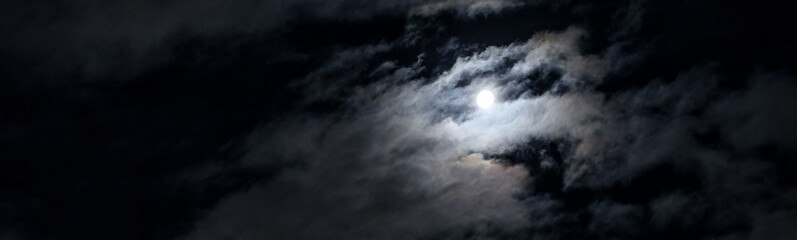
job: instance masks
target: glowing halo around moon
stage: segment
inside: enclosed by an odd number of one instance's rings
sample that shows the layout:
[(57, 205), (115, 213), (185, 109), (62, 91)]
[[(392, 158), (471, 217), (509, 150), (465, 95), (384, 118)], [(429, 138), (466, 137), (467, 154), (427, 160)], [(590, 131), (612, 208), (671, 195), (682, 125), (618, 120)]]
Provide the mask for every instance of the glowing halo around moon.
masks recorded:
[(493, 93), (488, 90), (483, 90), (478, 94), (476, 99), (477, 105), (481, 108), (487, 108), (491, 106), (494, 102), (495, 99)]

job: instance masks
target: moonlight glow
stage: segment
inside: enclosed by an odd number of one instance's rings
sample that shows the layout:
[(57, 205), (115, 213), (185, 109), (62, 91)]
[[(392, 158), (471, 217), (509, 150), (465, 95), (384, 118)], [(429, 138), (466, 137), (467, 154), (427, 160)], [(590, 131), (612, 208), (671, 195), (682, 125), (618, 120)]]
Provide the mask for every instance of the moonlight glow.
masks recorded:
[(476, 101), (477, 101), (477, 105), (481, 108), (487, 108), (491, 106), (493, 104), (494, 100), (494, 96), (491, 92), (487, 90), (482, 90), (478, 95)]

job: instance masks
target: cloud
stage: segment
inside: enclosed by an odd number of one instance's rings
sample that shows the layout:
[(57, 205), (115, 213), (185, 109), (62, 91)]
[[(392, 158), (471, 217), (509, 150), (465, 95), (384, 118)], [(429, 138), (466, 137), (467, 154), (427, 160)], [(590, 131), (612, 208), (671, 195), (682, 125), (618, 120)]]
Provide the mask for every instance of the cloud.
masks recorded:
[[(392, 74), (382, 74), (382, 80), (356, 87), (354, 96), (348, 92), (324, 94), (319, 96), (349, 96), (347, 113), (337, 116), (295, 116), (263, 127), (252, 136), (251, 150), (242, 162), (251, 167), (281, 165), (298, 163), (298, 167), (285, 170), (275, 179), (229, 197), (217, 205), (186, 239), (227, 238), (246, 239), (266, 236), (276, 238), (405, 238), (430, 237), (438, 234), (463, 235), (518, 234), (528, 225), (530, 210), (518, 197), (529, 194), (525, 188), (532, 181), (524, 167), (484, 159), (478, 152), (494, 154), (508, 151), (527, 141), (530, 137), (561, 138), (580, 130), (574, 125), (598, 115), (591, 95), (568, 93), (560, 95), (549, 94), (496, 103), (491, 109), (475, 110), (473, 97), (477, 91), (488, 86), (502, 94), (500, 83), (513, 84), (532, 72), (531, 68), (545, 64), (573, 68), (565, 76), (590, 76), (596, 73), (584, 60), (573, 46), (580, 30), (572, 29), (565, 32), (540, 34), (524, 44), (489, 48), (470, 57), (460, 59), (447, 71), (428, 84), (420, 80), (394, 81), (398, 72), (410, 78), (420, 65), (394, 69)], [(315, 85), (323, 74), (330, 71), (365, 72), (345, 63), (352, 59), (366, 59), (374, 53), (372, 45), (361, 48), (343, 51), (327, 65), (308, 75), (312, 80), (299, 85), (310, 93), (331, 87)], [(518, 59), (505, 70), (507, 57)], [(458, 87), (460, 82), (475, 76), (470, 84)], [(348, 84), (346, 80), (337, 83), (339, 88)], [(561, 56), (569, 57), (569, 61), (555, 60)], [(462, 109), (451, 113), (445, 109)]]
[[(197, 224), (197, 231), (189, 235), (186, 239), (206, 239), (229, 238), (239, 239), (268, 238), (314, 239), (319, 238), (364, 238), (395, 239), (427, 237), (437, 234), (464, 235), (469, 229), (496, 228), (502, 231), (518, 231), (526, 225), (527, 210), (514, 196), (522, 193), (528, 176), (521, 166), (506, 166), (485, 160), (480, 154), (468, 154), (449, 138), (449, 125), (429, 123), (425, 116), (404, 112), (379, 111), (335, 120), (310, 121), (279, 124), (281, 130), (293, 135), (278, 137), (272, 141), (259, 142), (260, 146), (273, 150), (252, 152), (247, 161), (269, 162), (284, 158), (302, 161), (302, 166), (284, 172), (274, 180), (224, 199), (206, 218)], [(299, 145), (284, 141), (298, 141)]]
[(421, 4), (412, 8), (410, 11), (411, 14), (424, 15), (435, 15), (442, 11), (449, 10), (453, 10), (461, 14), (469, 17), (473, 17), (479, 15), (488, 15), (493, 13), (497, 13), (505, 9), (521, 6), (531, 1), (505, 0), (444, 0), (440, 1), (433, 1)]
[[(299, 167), (285, 171), (273, 180), (226, 198), (197, 225), (197, 230), (186, 239), (227, 238), (247, 239), (266, 236), (276, 238), (412, 238), (448, 234), (452, 235), (501, 233), (516, 234), (528, 225), (529, 210), (518, 197), (526, 194), (525, 188), (531, 180), (523, 167), (483, 159), (483, 155), (470, 152), (498, 153), (509, 150), (533, 136), (560, 137), (568, 134), (564, 128), (597, 113), (589, 108), (589, 97), (575, 94), (550, 95), (501, 102), (487, 110), (476, 110), (472, 99), (476, 92), (496, 79), (506, 82), (531, 73), (517, 65), (538, 65), (543, 64), (581, 66), (583, 57), (572, 57), (573, 61), (547, 61), (554, 56), (574, 54), (572, 39), (580, 36), (575, 29), (559, 34), (547, 34), (536, 36), (526, 44), (488, 49), (471, 57), (460, 59), (451, 69), (427, 85), (419, 80), (396, 82), (391, 74), (383, 75), (383, 80), (357, 87), (360, 94), (349, 95), (348, 113), (338, 116), (296, 116), (264, 127), (253, 135), (252, 151), (244, 158), (244, 163), (252, 167), (299, 162)], [(350, 72), (368, 72), (351, 68), (347, 59), (366, 59), (375, 52), (371, 46), (337, 53), (338, 58), (307, 77), (314, 79), (336, 69), (346, 69)], [(510, 70), (495, 71), (507, 58), (518, 55), (521, 60)], [(314, 85), (315, 79), (302, 86), (310, 93), (330, 87)], [(481, 75), (468, 85), (456, 87), (458, 82), (475, 75)], [(393, 67), (395, 73), (409, 73), (419, 66), (414, 64), (405, 71)], [(447, 113), (444, 108), (456, 108), (464, 111)], [(574, 67), (575, 71), (590, 69)]]
[(7, 56), (2, 59), (7, 65), (32, 66), (15, 77), (30, 76), (49, 78), (62, 78), (66, 75), (81, 80), (114, 79), (128, 79), (158, 66), (175, 61), (184, 61), (175, 49), (189, 41), (198, 39), (209, 43), (225, 41), (225, 47), (233, 48), (246, 41), (270, 32), (292, 21), (317, 21), (321, 20), (340, 21), (355, 21), (368, 19), (376, 15), (391, 15), (400, 17), (410, 14), (436, 15), (440, 11), (464, 12), (468, 16), (499, 11), (504, 8), (519, 5), (513, 1), (452, 1), (448, 0), (432, 1), (374, 1), (352, 0), (326, 1), (254, 1), (246, 0), (224, 1), (209, 0), (193, 1), (141, 1), (131, 2), (90, 0), (58, 3), (41, 3), (31, 4), (21, 1), (10, 1), (0, 13), (3, 17), (2, 34), (7, 37), (0, 40), (0, 48)]
[[(42, 3), (26, 5), (16, 0), (0, 11), (3, 35), (13, 36), (0, 40), (2, 68), (2, 77), (18, 80), (42, 74), (58, 80), (128, 78), (170, 62), (193, 64), (181, 57), (182, 44), (209, 44), (210, 52), (264, 45), (276, 55), (303, 59), (304, 66), (289, 70), (252, 70), (253, 81), (239, 86), (272, 87), (257, 81), (291, 80), (289, 92), (290, 112), (267, 111), (265, 119), (250, 116), (251, 105), (236, 110), (225, 127), (242, 122), (261, 124), (245, 138), (242, 156), (231, 162), (204, 160), (173, 178), (181, 184), (191, 185), (187, 195), (209, 193), (197, 205), (213, 203), (182, 239), (308, 239), (331, 238), (380, 239), (435, 238), (458, 239), (610, 239), (656, 236), (663, 238), (774, 238), (788, 234), (796, 212), (794, 182), (797, 116), (791, 108), (797, 89), (793, 73), (763, 68), (749, 75), (731, 60), (665, 58), (700, 54), (672, 54), (655, 61), (663, 51), (699, 48), (712, 44), (687, 44), (696, 36), (658, 36), (687, 33), (657, 26), (664, 23), (645, 1), (603, 5), (578, 4), (577, 16), (609, 15), (603, 24), (585, 21), (570, 27), (520, 37), (528, 40), (489, 46), (445, 30), (449, 17), (468, 24), (487, 19), (503, 24), (518, 16), (495, 19), (490, 15), (539, 4), (535, 1), (488, 0), (390, 1), (243, 1), (223, 2), (205, 0), (196, 2), (171, 1)], [(277, 48), (261, 38), (279, 39), (279, 28), (300, 22), (364, 23), (376, 15), (406, 20), (404, 34), (392, 40), (374, 39), (349, 45), (323, 42), (307, 54)], [(168, 90), (181, 89), (181, 81), (165, 89), (157, 99), (139, 106), (128, 95), (137, 91), (111, 91), (94, 98), (69, 88), (64, 98), (79, 98), (65, 109), (41, 114), (82, 124), (62, 123), (51, 129), (65, 129), (106, 119), (93, 114), (73, 118), (71, 109), (90, 111), (78, 106), (97, 99), (113, 101), (103, 107), (123, 106), (111, 112), (115, 119), (131, 105), (146, 109), (164, 99), (180, 104), (168, 104), (143, 119), (162, 119), (156, 115), (186, 106), (196, 108), (178, 116), (202, 114), (234, 104), (247, 105), (264, 94), (252, 87), (249, 97), (198, 106), (239, 93), (238, 87), (205, 101), (196, 99), (216, 94), (208, 89), (184, 102)], [(496, 93), (496, 103), (489, 109), (475, 108), (476, 93), (486, 89)], [(235, 55), (197, 54), (187, 58), (226, 65)], [(81, 146), (112, 138), (124, 139), (130, 131), (111, 131), (108, 136), (75, 144)], [(257, 62), (233, 70), (261, 68), (260, 61), (282, 61), (256, 51)], [(213, 79), (196, 89), (215, 87), (215, 78), (230, 72), (209, 70)], [(142, 141), (141, 145), (167, 149), (173, 143)], [(175, 117), (159, 128), (182, 125), (183, 118)], [(169, 157), (171, 152), (160, 150), (140, 155)], [(11, 230), (0, 237), (15, 239), (23, 235)], [(33, 106), (59, 102), (55, 96)], [(202, 128), (218, 122), (200, 118)], [(154, 175), (171, 175), (175, 165)], [(139, 127), (154, 122), (132, 119)], [(171, 139), (183, 140), (182, 129)], [(30, 118), (24, 107), (20, 119)], [(205, 184), (219, 188), (204, 192)], [(139, 191), (152, 190), (147, 182)], [(30, 95), (38, 97), (59, 89)], [(549, 9), (559, 15), (556, 3)], [(114, 155), (102, 152), (97, 158)]]
[(724, 132), (732, 144), (741, 149), (749, 149), (769, 144), (773, 144), (786, 149), (797, 149), (796, 126), (792, 123), (797, 122), (797, 114), (789, 108), (787, 103), (797, 100), (793, 93), (797, 88), (794, 78), (783, 73), (756, 73), (749, 81), (749, 88), (744, 91), (734, 92), (715, 105), (711, 112), (717, 121), (732, 119), (733, 121), (724, 123)]
[[(481, 237), (590, 238), (636, 237), (672, 228), (713, 237), (747, 236), (743, 226), (784, 218), (790, 214), (755, 209), (775, 207), (776, 202), (758, 197), (777, 193), (780, 183), (765, 176), (778, 173), (759, 148), (773, 145), (787, 159), (794, 140), (783, 132), (794, 131), (793, 116), (782, 103), (794, 101), (791, 92), (797, 91), (788, 73), (755, 74), (749, 77), (750, 88), (726, 90), (716, 62), (696, 65), (669, 78), (646, 79), (647, 84), (606, 93), (598, 87), (628, 59), (610, 45), (603, 54), (587, 53), (580, 48), (590, 37), (586, 30), (573, 26), (559, 32), (538, 32), (527, 41), (501, 46), (488, 46), (468, 56), (459, 56), (447, 70), (428, 76), (422, 75), (424, 55), (419, 53), (416, 62), (404, 65), (392, 59), (372, 64), (373, 56), (407, 46), (395, 42), (344, 49), (293, 86), (307, 93), (306, 104), (334, 100), (342, 102), (341, 113), (295, 113), (263, 126), (250, 137), (249, 152), (240, 163), (245, 167), (286, 166), (276, 177), (220, 201), (185, 239), (316, 238), (366, 238), (389, 239), (477, 236)], [(561, 171), (561, 186), (552, 190), (535, 189), (535, 166), (513, 164), (509, 159), (484, 159), (484, 156), (500, 156), (528, 147), (531, 141), (559, 142), (573, 146), (562, 150), (562, 163), (545, 163), (551, 171)], [(474, 108), (475, 94), (486, 88), (495, 92), (498, 101), (489, 109)], [(781, 231), (757, 226), (759, 232)], [(629, 53), (637, 58), (645, 54)]]

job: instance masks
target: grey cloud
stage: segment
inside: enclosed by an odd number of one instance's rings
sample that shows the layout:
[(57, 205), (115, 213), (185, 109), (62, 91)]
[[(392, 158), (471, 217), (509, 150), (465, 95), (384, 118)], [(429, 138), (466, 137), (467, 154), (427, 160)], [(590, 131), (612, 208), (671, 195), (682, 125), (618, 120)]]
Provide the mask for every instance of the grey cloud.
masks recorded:
[(642, 25), (647, 9), (646, 5), (648, 1), (630, 1), (627, 3), (627, 7), (619, 9), (619, 11), (615, 13), (614, 20), (617, 30), (609, 37), (614, 40), (626, 37), (635, 33), (639, 31)]
[[(359, 78), (367, 77), (367, 61), (371, 60), (375, 54), (382, 53), (391, 49), (394, 45), (390, 43), (382, 43), (382, 44), (362, 46), (344, 50), (336, 53), (321, 67), (308, 74), (302, 79), (293, 83), (291, 87), (298, 88), (302, 88), (306, 94), (307, 101), (311, 102), (349, 95), (343, 88)], [(383, 65), (381, 67), (371, 71), (385, 71), (384, 68), (389, 68), (391, 64)]]
[[(778, 185), (767, 177), (776, 173), (772, 161), (785, 161), (777, 159), (763, 160), (751, 147), (773, 144), (783, 151), (793, 147), (794, 140), (790, 138), (795, 123), (786, 103), (794, 102), (792, 77), (783, 73), (758, 74), (750, 77), (750, 88), (729, 94), (721, 89), (718, 84), (722, 77), (716, 73), (713, 64), (697, 67), (683, 72), (666, 84), (656, 80), (639, 89), (631, 89), (611, 96), (591, 90), (590, 84), (579, 84), (578, 81), (600, 81), (610, 59), (583, 57), (602, 64), (584, 64), (580, 61), (557, 63), (565, 66), (591, 66), (586, 68), (564, 67), (565, 71), (574, 71), (563, 75), (580, 76), (570, 79), (573, 91), (560, 95), (547, 93), (537, 97), (527, 97), (497, 105), (492, 113), (482, 112), (491, 117), (488, 128), (473, 127), (467, 129), (497, 129), (502, 149), (481, 149), (471, 144), (471, 148), (489, 152), (511, 150), (528, 137), (565, 139), (576, 144), (574, 150), (566, 161), (565, 188), (586, 187), (597, 190), (627, 183), (649, 170), (664, 165), (671, 165), (681, 174), (699, 176), (699, 187), (704, 195), (681, 199), (675, 197), (662, 199), (650, 206), (656, 212), (652, 224), (660, 226), (672, 223), (672, 218), (661, 214), (661, 208), (679, 208), (679, 201), (688, 201), (689, 207), (681, 207), (683, 215), (677, 217), (679, 222), (696, 224), (710, 212), (708, 223), (711, 229), (738, 230), (738, 226), (747, 224), (746, 220), (755, 214), (753, 208), (771, 205), (757, 196), (778, 193)], [(719, 130), (720, 138), (707, 143), (699, 137), (710, 133)], [(521, 61), (509, 69), (522, 69), (534, 61)], [(474, 117), (462, 125), (474, 125), (482, 118)], [(733, 147), (718, 149), (715, 140)], [(471, 136), (491, 136), (482, 132)], [(543, 56), (544, 61), (555, 62), (545, 58), (557, 54)], [(489, 58), (481, 62), (497, 61)], [(502, 52), (488, 49), (484, 52)], [(509, 55), (495, 54), (501, 58)], [(516, 104), (517, 108), (506, 108)], [(569, 80), (563, 77), (561, 83)], [(663, 179), (659, 181), (680, 181)], [(579, 51), (559, 51), (575, 53)]]
[[(568, 32), (561, 35), (546, 35), (534, 38), (524, 45), (514, 45), (507, 48), (490, 48), (472, 57), (461, 59), (447, 72), (427, 85), (421, 81), (397, 82), (389, 80), (393, 75), (383, 75), (383, 80), (357, 87), (365, 95), (349, 95), (351, 112), (340, 117), (307, 117), (291, 118), (266, 127), (254, 134), (252, 150), (243, 161), (250, 166), (278, 164), (282, 161), (300, 161), (303, 167), (285, 171), (274, 180), (230, 197), (219, 204), (187, 239), (194, 239), (231, 237), (245, 239), (261, 236), (298, 238), (345, 237), (384, 238), (429, 237), (443, 233), (457, 235), (465, 234), (467, 229), (491, 229), (510, 234), (527, 226), (529, 210), (523, 205), (540, 203), (523, 202), (515, 197), (524, 194), (529, 178), (522, 166), (509, 166), (484, 160), (481, 154), (467, 154), (473, 152), (495, 153), (505, 151), (534, 135), (559, 134), (570, 121), (558, 121), (572, 116), (575, 122), (582, 117), (574, 113), (595, 114), (582, 108), (585, 97), (578, 95), (551, 96), (500, 103), (493, 108), (479, 111), (473, 110), (472, 94), (488, 84), (484, 78), (464, 87), (452, 87), (464, 76), (494, 68), (503, 61), (494, 59), (518, 54), (539, 64), (548, 55), (571, 53), (570, 48), (557, 41), (579, 36)], [(440, 117), (439, 107), (460, 105), (469, 111), (469, 117), (457, 122), (450, 117)], [(320, 72), (338, 69), (351, 69), (351, 65), (334, 60)], [(347, 59), (366, 57), (370, 54), (354, 56), (346, 53), (370, 53), (366, 47), (337, 55)], [(516, 77), (523, 70), (515, 70), (495, 77), (505, 78)], [(554, 109), (573, 108), (566, 117)], [(539, 126), (535, 128), (522, 127), (517, 131), (507, 131), (518, 126)], [(400, 84), (385, 89), (384, 83)], [(301, 226), (308, 231), (293, 231)], [(309, 85), (306, 89), (312, 93), (314, 86)]]
[(796, 222), (797, 224), (797, 211), (791, 210), (793, 211), (781, 212), (760, 216), (756, 216), (755, 221), (755, 227), (751, 234), (750, 239), (764, 239), (783, 240), (791, 238), (796, 232), (793, 227)]
[[(480, 225), (499, 227), (502, 232), (513, 232), (528, 224), (526, 204), (514, 198), (514, 194), (522, 194), (528, 177), (521, 166), (508, 167), (484, 161), (480, 155), (465, 155), (470, 151), (497, 153), (507, 151), (533, 136), (553, 138), (566, 136), (575, 130), (565, 129), (597, 114), (591, 96), (582, 94), (549, 95), (499, 103), (493, 108), (474, 112), (471, 97), (477, 91), (490, 85), (489, 80), (518, 78), (532, 70), (517, 65), (537, 65), (562, 55), (575, 54), (573, 38), (580, 37), (571, 30), (561, 34), (545, 34), (536, 36), (526, 44), (488, 49), (471, 57), (460, 59), (451, 69), (429, 84), (413, 81), (387, 88), (382, 84), (392, 82), (389, 75), (382, 81), (359, 87), (365, 95), (353, 95), (349, 104), (356, 110), (340, 118), (299, 118), (277, 123), (254, 134), (252, 150), (243, 161), (250, 166), (277, 164), (287, 161), (300, 161), (304, 167), (284, 173), (275, 180), (231, 197), (223, 202), (204, 220), (197, 225), (197, 231), (187, 238), (213, 238), (232, 237), (245, 239), (255, 236), (303, 238), (329, 237), (315, 234), (385, 238), (389, 236), (426, 237), (443, 232), (464, 235), (463, 229), (478, 229)], [(462, 121), (453, 121), (452, 116), (440, 118), (438, 108), (459, 106), (471, 113)], [(511, 56), (523, 57), (511, 70), (503, 72), (491, 71)], [(452, 87), (464, 77), (486, 72), (495, 76), (479, 78), (465, 87)], [(346, 59), (369, 56), (367, 47), (338, 54)], [(549, 61), (556, 65), (582, 66), (584, 58), (579, 56), (570, 61)], [(308, 76), (312, 77), (331, 70), (351, 66), (335, 62)], [(305, 232), (283, 231), (307, 224), (311, 230)], [(248, 223), (259, 216), (271, 216), (256, 223)], [(593, 70), (588, 67), (573, 67), (574, 71)], [(375, 230), (390, 223), (390, 229)], [(327, 88), (318, 86), (306, 86), (311, 93), (314, 87)], [(359, 219), (372, 219), (373, 225)], [(390, 219), (402, 219), (402, 225)], [(490, 86), (500, 93), (500, 86)], [(282, 192), (287, 196), (273, 196)]]
[(638, 237), (644, 222), (644, 214), (642, 206), (638, 206), (626, 204), (622, 204), (604, 201), (594, 203), (589, 206), (589, 210), (592, 215), (593, 221), (590, 223), (589, 230), (600, 237), (616, 236), (631, 237)]
[[(131, 76), (174, 59), (171, 51), (180, 37), (226, 39), (233, 47), (253, 35), (266, 34), (293, 20), (362, 20), (386, 13), (408, 18), (403, 37), (362, 46), (335, 46), (330, 58), (317, 60), (321, 65), (289, 85), (302, 95), (291, 112), (272, 116), (244, 139), (243, 155), (237, 162), (214, 162), (192, 167), (174, 180), (187, 185), (242, 170), (263, 174), (257, 183), (223, 197), (197, 221), (183, 239), (438, 239), (549, 239), (642, 238), (645, 233), (684, 230), (707, 239), (773, 239), (791, 234), (797, 214), (797, 190), (790, 176), (797, 147), (797, 116), (791, 108), (797, 89), (793, 73), (762, 70), (748, 77), (745, 87), (730, 85), (720, 62), (701, 61), (689, 69), (668, 69), (674, 76), (623, 75), (640, 60), (651, 57), (653, 44), (630, 40), (646, 23), (646, 1), (631, 1), (610, 19), (606, 50), (583, 49), (591, 33), (577, 26), (554, 32), (538, 32), (525, 41), (499, 46), (460, 43), (455, 37), (439, 46), (418, 46), (436, 42), (424, 40), (424, 30), (440, 30), (443, 26), (415, 20), (446, 12), (469, 19), (539, 2), (503, 0), (375, 1), (180, 1), (35, 3), (26, 8), (0, 8), (3, 35), (13, 36), (0, 40), (3, 61), (30, 53), (21, 61), (35, 63), (31, 71), (65, 78), (96, 79), (110, 75)], [(540, 159), (513, 162), (509, 156), (520, 150), (536, 151), (538, 142), (550, 143), (561, 156), (551, 157), (542, 150), (531, 154)], [(488, 110), (474, 107), (476, 93), (485, 89), (495, 92), (498, 101)], [(457, 57), (451, 65), (428, 71), (427, 53)], [(636, 83), (607, 91), (600, 87), (612, 77)], [(403, 59), (388, 59), (393, 52), (430, 48), (438, 52), (402, 54)], [(312, 106), (332, 102), (336, 112), (313, 111)], [(548, 174), (555, 176), (549, 188), (538, 187)], [(0, 239), (18, 239), (15, 232), (2, 232)], [(35, 23), (26, 27), (14, 24), (25, 20)], [(579, 11), (594, 11), (586, 4)]]
[(2, 232), (4, 233), (0, 233), (0, 240), (17, 240), (24, 239), (16, 233), (14, 232)]
[(284, 172), (277, 179), (224, 199), (208, 217), (197, 225), (197, 231), (187, 239), (211, 239), (224, 238), (247, 239), (260, 237), (312, 239), (317, 238), (376, 238), (381, 239), (427, 237), (439, 233), (464, 234), (463, 229), (497, 226), (503, 231), (516, 231), (525, 225), (526, 210), (512, 195), (522, 193), (527, 174), (521, 166), (508, 167), (486, 161), (479, 155), (467, 155), (447, 138), (446, 126), (438, 124), (429, 125), (425, 120), (407, 113), (397, 115), (387, 112), (378, 112), (329, 122), (329, 124), (299, 124), (294, 128), (282, 128), (301, 136), (305, 131), (323, 135), (300, 145), (287, 146), (274, 142), (261, 142), (269, 147), (283, 147), (270, 154), (259, 153), (253, 161), (270, 161), (295, 153), (306, 165), (301, 168)]
[[(478, 229), (476, 235), (499, 232), (512, 235), (527, 226), (540, 238), (561, 238), (561, 232), (547, 232), (556, 224), (574, 221), (573, 212), (562, 211), (562, 203), (527, 187), (536, 179), (521, 167), (483, 160), (482, 154), (501, 154), (520, 148), (532, 138), (571, 142), (574, 146), (565, 158), (563, 175), (564, 189), (583, 188), (598, 191), (627, 184), (651, 169), (669, 165), (677, 173), (697, 178), (695, 186), (674, 186), (675, 193), (655, 193), (646, 204), (623, 203), (598, 198), (584, 210), (592, 216), (587, 231), (595, 237), (621, 236), (632, 237), (648, 224), (656, 228), (705, 221), (708, 229), (726, 234), (718, 237), (747, 236), (735, 226), (745, 225), (756, 213), (754, 209), (773, 205), (756, 197), (777, 192), (777, 183), (758, 180), (773, 172), (772, 164), (762, 161), (749, 149), (770, 143), (789, 149), (795, 141), (777, 131), (793, 131), (794, 122), (784, 103), (793, 101), (794, 86), (785, 74), (767, 74), (751, 76), (751, 88), (728, 94), (719, 87), (720, 76), (712, 63), (681, 72), (675, 79), (661, 79), (640, 87), (609, 94), (594, 89), (618, 63), (613, 55), (590, 55), (582, 53), (578, 44), (589, 36), (577, 27), (565, 31), (537, 33), (528, 42), (489, 47), (470, 56), (458, 58), (451, 68), (430, 79), (416, 79), (420, 64), (402, 67), (391, 61), (357, 69), (380, 47), (370, 46), (346, 51), (307, 78), (320, 78), (330, 72), (342, 71), (377, 80), (353, 87), (348, 80), (326, 86), (303, 84), (310, 93), (351, 87), (350, 91), (310, 95), (345, 99), (347, 112), (332, 116), (297, 116), (272, 124), (253, 134), (251, 151), (242, 162), (252, 167), (296, 161), (304, 165), (284, 171), (275, 179), (226, 198), (201, 221), (188, 239), (220, 238), (227, 237), (245, 239), (261, 236), (300, 238), (357, 237), (366, 238), (421, 238), (447, 233), (461, 237), (469, 229)], [(532, 94), (523, 84), (533, 80), (534, 71), (562, 70), (555, 84), (543, 94)], [(490, 109), (476, 109), (473, 105), (475, 93), (486, 88), (496, 92), (499, 101)], [(700, 137), (719, 130), (720, 146), (706, 144)], [(775, 213), (755, 219), (760, 222), (792, 215)], [(684, 215), (671, 215), (676, 210)]]
[(794, 78), (782, 73), (758, 73), (749, 80), (750, 87), (745, 91), (733, 93), (718, 103), (712, 110), (712, 115), (719, 121), (723, 119), (734, 119), (730, 122), (725, 123), (725, 129), (726, 137), (736, 146), (743, 149), (748, 149), (767, 144), (774, 144), (789, 149), (797, 149), (797, 126), (793, 123), (797, 122), (797, 114), (792, 110), (791, 103), (797, 102), (797, 97), (793, 94), (797, 89)]
[[(202, 35), (217, 34), (221, 32), (252, 31), (258, 29), (270, 29), (292, 16), (283, 10), (288, 5), (278, 1), (268, 1), (260, 3), (245, 1), (237, 1), (235, 5), (225, 1), (175, 1), (171, 2), (153, 1), (130, 2), (108, 1), (79, 1), (67, 3), (45, 3), (35, 4), (31, 7), (23, 7), (24, 3), (18, 2), (9, 3), (21, 6), (14, 8), (4, 8), (9, 10), (1, 14), (12, 20), (4, 23), (25, 21), (34, 18), (33, 24), (9, 26), (4, 46), (3, 51), (15, 55), (32, 54), (37, 61), (43, 61), (42, 66), (57, 76), (67, 73), (85, 74), (88, 80), (113, 73), (125, 76), (135, 73), (156, 64), (171, 60), (169, 49), (170, 39), (181, 31)], [(250, 16), (264, 16), (259, 18)], [(32, 43), (29, 39), (35, 39)]]
[(253, 1), (247, 0), (225, 1), (208, 0), (198, 1), (88, 1), (79, 1), (30, 4), (22, 1), (9, 1), (0, 13), (3, 18), (2, 35), (7, 36), (0, 41), (0, 48), (14, 64), (36, 63), (35, 68), (26, 73), (58, 78), (66, 75), (91, 80), (106, 78), (128, 78), (159, 65), (175, 60), (173, 49), (182, 38), (198, 37), (229, 40), (233, 46), (253, 34), (269, 32), (288, 22), (299, 19), (310, 20), (329, 19), (346, 21), (367, 19), (377, 14), (409, 15), (416, 14), (433, 15), (441, 11), (462, 11), (469, 15), (499, 11), (504, 8), (518, 5), (512, 1), (414, 1), (373, 1), (353, 0), (331, 1)]
[[(649, 169), (666, 164), (672, 164), (680, 172), (700, 177), (701, 196), (672, 196), (657, 200), (651, 207), (654, 213), (651, 223), (655, 226), (678, 224), (685, 229), (706, 219), (708, 228), (739, 231), (739, 227), (748, 224), (747, 219), (756, 216), (756, 208), (772, 205), (760, 196), (777, 195), (782, 189), (772, 180), (763, 180), (776, 173), (772, 161), (782, 161), (777, 159), (766, 160), (750, 148), (773, 143), (781, 149), (790, 149), (793, 142), (789, 134), (779, 134), (795, 127), (790, 114), (780, 107), (781, 103), (793, 101), (792, 96), (784, 93), (794, 91), (791, 78), (782, 74), (751, 76), (750, 81), (753, 87), (729, 95), (718, 88), (718, 76), (710, 66), (692, 69), (683, 73), (670, 83), (664, 84), (655, 81), (641, 89), (633, 90), (609, 98), (601, 116), (609, 121), (592, 134), (580, 136), (577, 150), (585, 150), (581, 155), (577, 152), (566, 175), (571, 184), (586, 185), (603, 188), (626, 182), (639, 176)], [(719, 149), (716, 142), (705, 143), (698, 136), (709, 134), (713, 131), (720, 131)], [(668, 216), (663, 212), (680, 212), (678, 217)], [(758, 239), (758, 233), (754, 233), (751, 239)]]
[(650, 207), (652, 214), (650, 221), (652, 226), (663, 231), (670, 229), (686, 229), (691, 226), (699, 225), (700, 223), (708, 213), (709, 206), (699, 197), (676, 193), (659, 198), (650, 203)]
[(452, 9), (460, 13), (469, 17), (473, 17), (477, 15), (486, 15), (499, 12), (507, 8), (518, 7), (532, 1), (504, 0), (443, 0), (441, 1), (433, 1), (416, 6), (411, 10), (411, 14), (426, 15), (434, 15), (441, 11)]

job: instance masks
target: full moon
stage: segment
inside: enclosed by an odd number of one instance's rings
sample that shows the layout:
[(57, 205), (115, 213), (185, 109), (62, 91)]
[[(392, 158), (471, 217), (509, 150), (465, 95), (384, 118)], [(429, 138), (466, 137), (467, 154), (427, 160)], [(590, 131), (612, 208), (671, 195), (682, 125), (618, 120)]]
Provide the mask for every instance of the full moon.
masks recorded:
[(494, 96), (491, 92), (487, 90), (482, 90), (477, 96), (477, 105), (481, 108), (487, 108), (489, 107), (493, 104), (494, 100)]

